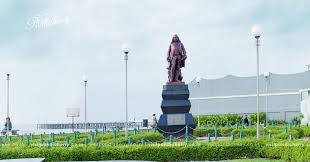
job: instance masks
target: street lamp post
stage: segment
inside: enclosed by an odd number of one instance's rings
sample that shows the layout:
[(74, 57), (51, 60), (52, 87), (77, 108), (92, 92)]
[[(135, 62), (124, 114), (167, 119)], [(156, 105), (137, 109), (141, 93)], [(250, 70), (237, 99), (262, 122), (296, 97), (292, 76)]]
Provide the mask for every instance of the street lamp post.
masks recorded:
[[(198, 109), (198, 127), (200, 127), (200, 102), (199, 101), (201, 100), (198, 99), (197, 107)], [(201, 77), (196, 77), (195, 80), (197, 84), (198, 89), (200, 86)]]
[(87, 133), (87, 86), (88, 78), (85, 74), (83, 77), (84, 85), (84, 116), (85, 114), (84, 119), (85, 119), (84, 121), (85, 129), (85, 133)]
[(265, 72), (264, 74), (265, 80), (265, 88), (266, 94), (265, 98), (266, 96), (265, 103), (266, 117), (265, 124), (266, 122), (266, 128), (268, 125), (268, 97), (269, 93), (268, 92), (268, 88), (270, 80), (270, 74), (269, 72)]
[(257, 61), (256, 59), (257, 63), (257, 82), (256, 80), (257, 84), (257, 106), (256, 104), (257, 112), (257, 138), (260, 138), (260, 132), (259, 127), (260, 123), (259, 122), (259, 38), (261, 37), (262, 31), (260, 27), (256, 25), (252, 27), (252, 33), (254, 36), (256, 40), (256, 47)]
[(7, 74), (7, 115), (6, 126), (7, 128), (6, 132), (7, 130), (6, 134), (9, 135), (10, 128), (10, 124), (9, 109), (10, 106), (9, 101), (9, 87), (10, 89), (9, 84), (10, 78), (10, 74)]
[(126, 140), (128, 137), (128, 92), (127, 88), (128, 90), (127, 81), (128, 81), (127, 76), (128, 76), (127, 67), (128, 58), (129, 50), (128, 44), (123, 44), (122, 47), (122, 51), (124, 52), (125, 68), (125, 100), (126, 116), (125, 131)]

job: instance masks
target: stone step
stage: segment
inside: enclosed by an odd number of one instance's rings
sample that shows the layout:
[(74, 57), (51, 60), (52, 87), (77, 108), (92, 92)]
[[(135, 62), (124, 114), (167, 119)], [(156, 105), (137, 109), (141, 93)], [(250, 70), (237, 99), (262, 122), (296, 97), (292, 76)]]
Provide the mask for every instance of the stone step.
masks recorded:
[(189, 100), (163, 100), (161, 104), (162, 111), (164, 114), (175, 113), (188, 113), (190, 110), (191, 104)]
[(181, 90), (175, 91), (163, 90), (162, 92), (162, 96), (163, 100), (187, 100), (189, 97), (189, 91), (188, 89), (186, 90)]

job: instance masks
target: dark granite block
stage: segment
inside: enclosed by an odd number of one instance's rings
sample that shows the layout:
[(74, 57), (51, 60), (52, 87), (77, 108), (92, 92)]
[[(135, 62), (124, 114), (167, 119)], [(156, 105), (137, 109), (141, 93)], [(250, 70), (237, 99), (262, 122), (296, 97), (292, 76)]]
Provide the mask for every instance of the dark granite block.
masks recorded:
[(163, 100), (161, 106), (162, 110), (164, 114), (167, 113), (188, 113), (190, 109), (191, 105), (190, 101), (188, 100)]
[(168, 90), (163, 90), (162, 92), (162, 96), (163, 100), (188, 100), (189, 96), (189, 90), (172, 90), (174, 91)]
[(176, 90), (188, 90), (188, 85), (182, 84), (178, 84), (176, 85), (165, 85), (163, 86), (163, 90), (175, 91)]

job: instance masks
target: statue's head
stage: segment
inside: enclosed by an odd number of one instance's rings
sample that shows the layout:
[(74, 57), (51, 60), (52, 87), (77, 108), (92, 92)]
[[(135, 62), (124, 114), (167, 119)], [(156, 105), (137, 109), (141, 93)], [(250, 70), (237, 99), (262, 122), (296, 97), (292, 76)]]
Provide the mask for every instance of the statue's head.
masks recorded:
[(170, 43), (179, 42), (180, 42), (180, 40), (177, 34), (175, 34), (172, 39), (172, 42)]

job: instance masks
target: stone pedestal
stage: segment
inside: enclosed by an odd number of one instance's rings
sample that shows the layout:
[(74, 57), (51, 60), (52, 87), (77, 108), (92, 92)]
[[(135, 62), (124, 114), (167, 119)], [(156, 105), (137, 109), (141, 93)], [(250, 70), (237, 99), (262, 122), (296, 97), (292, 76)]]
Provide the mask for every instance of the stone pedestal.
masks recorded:
[[(189, 94), (188, 85), (187, 85), (183, 83), (178, 83), (180, 84), (168, 84), (163, 86), (162, 97), (163, 99), (161, 104), (161, 108), (163, 113), (160, 117), (157, 126), (159, 128), (158, 131), (164, 134), (165, 137), (169, 137), (167, 136), (172, 135), (175, 137), (186, 137), (184, 136), (186, 129), (183, 127), (189, 126), (187, 127), (195, 128), (195, 124), (193, 116), (189, 113), (191, 105), (190, 101), (188, 100), (189, 96)], [(188, 132), (192, 134), (192, 129), (188, 128)], [(178, 133), (173, 133), (173, 132), (177, 132)], [(171, 133), (166, 133), (169, 132)]]

